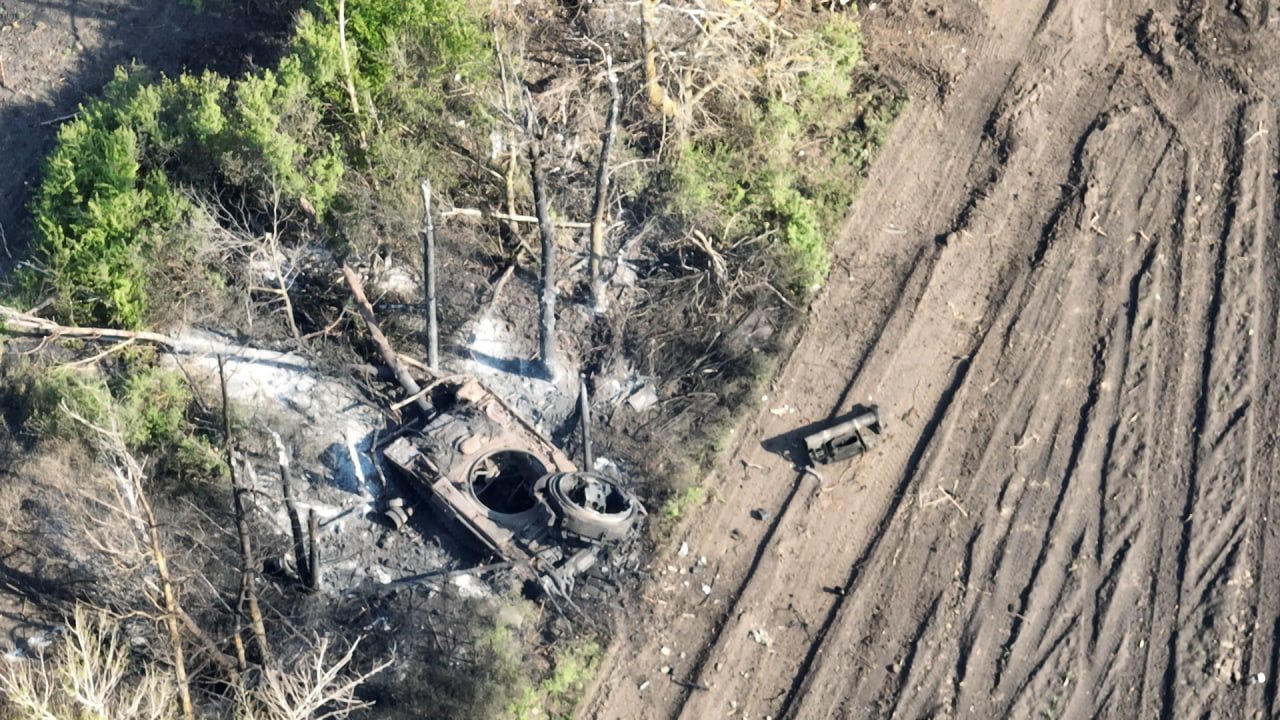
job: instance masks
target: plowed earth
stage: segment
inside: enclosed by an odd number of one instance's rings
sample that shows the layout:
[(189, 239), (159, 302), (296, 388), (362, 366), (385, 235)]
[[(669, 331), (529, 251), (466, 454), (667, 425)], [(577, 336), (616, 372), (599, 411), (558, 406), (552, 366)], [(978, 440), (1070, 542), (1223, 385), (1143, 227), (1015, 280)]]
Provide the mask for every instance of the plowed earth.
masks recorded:
[[(709, 479), (712, 501), (696, 510), (658, 561), (643, 596), (635, 600), (581, 714), (588, 718), (1280, 717), (1276, 688), (1280, 603), (1279, 485), (1275, 483), (1280, 405), (1275, 379), (1280, 258), (1277, 211), (1280, 10), (1264, 0), (1190, 0), (1152, 4), (1119, 0), (953, 2), (891, 2), (863, 11), (871, 60), (909, 85), (913, 100), (881, 155), (836, 247), (837, 266), (768, 397), (738, 431), (738, 444)], [(801, 428), (873, 402), (889, 424), (872, 453), (852, 462), (801, 473), (788, 452)]]

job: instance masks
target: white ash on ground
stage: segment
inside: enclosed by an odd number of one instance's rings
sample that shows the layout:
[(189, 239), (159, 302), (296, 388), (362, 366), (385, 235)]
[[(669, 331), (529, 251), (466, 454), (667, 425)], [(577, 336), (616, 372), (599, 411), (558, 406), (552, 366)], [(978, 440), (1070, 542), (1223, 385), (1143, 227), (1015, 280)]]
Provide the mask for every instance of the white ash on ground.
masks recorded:
[[(246, 425), (245, 433), (262, 435), (241, 444), (257, 446), (269, 441), (272, 431), (283, 437), (290, 457), (293, 495), (304, 528), (309, 511), (317, 514), (325, 589), (339, 591), (370, 582), (384, 584), (408, 576), (449, 568), (461, 558), (467, 559), (420, 500), (400, 487), (375, 450), (379, 439), (390, 431), (383, 413), (364, 398), (350, 382), (323, 375), (297, 354), (220, 347), (233, 417)], [(290, 524), (283, 500), (277, 455), (273, 450), (250, 457), (256, 478), (257, 515), (282, 538), (289, 538)], [(218, 356), (212, 353), (175, 360), (196, 383), (213, 408), (219, 393)], [(381, 515), (382, 508), (394, 497), (415, 508), (411, 522), (397, 531)], [(188, 339), (221, 340), (192, 334)]]

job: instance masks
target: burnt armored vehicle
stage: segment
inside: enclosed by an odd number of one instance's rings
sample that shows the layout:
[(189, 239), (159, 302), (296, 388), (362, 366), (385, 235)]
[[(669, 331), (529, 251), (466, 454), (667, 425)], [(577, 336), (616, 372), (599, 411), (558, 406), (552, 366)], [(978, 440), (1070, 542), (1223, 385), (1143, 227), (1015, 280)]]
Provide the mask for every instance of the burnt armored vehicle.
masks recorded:
[(568, 596), (575, 577), (593, 567), (612, 549), (638, 536), (645, 510), (635, 496), (604, 475), (578, 469), (571, 460), (509, 406), (471, 377), (440, 388), (433, 402), (436, 411), (421, 430), (397, 439), (382, 451), (386, 460), (401, 472), (415, 492), (467, 537), (519, 570), (531, 571), (548, 592)]

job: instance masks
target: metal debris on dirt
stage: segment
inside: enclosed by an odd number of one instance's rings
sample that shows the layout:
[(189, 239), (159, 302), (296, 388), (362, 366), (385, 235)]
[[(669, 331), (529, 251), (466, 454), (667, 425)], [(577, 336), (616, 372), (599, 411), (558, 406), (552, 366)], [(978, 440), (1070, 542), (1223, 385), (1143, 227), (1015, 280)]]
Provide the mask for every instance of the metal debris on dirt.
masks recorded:
[(865, 411), (858, 413), (853, 417), (831, 425), (808, 435), (804, 439), (809, 458), (811, 464), (826, 464), (853, 457), (863, 454), (870, 449), (870, 436), (864, 431), (870, 431), (878, 435), (884, 431), (884, 425), (877, 407), (872, 407)]

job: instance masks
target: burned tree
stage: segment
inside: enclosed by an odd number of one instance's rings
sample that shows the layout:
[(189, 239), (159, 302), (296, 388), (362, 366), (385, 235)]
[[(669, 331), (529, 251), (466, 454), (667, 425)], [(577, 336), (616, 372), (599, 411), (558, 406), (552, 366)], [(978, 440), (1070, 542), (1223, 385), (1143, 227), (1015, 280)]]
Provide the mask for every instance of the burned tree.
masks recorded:
[(539, 296), (539, 352), (541, 361), (548, 376), (553, 376), (556, 358), (555, 345), (555, 309), (557, 296), (555, 283), (556, 245), (555, 230), (550, 219), (541, 154), (540, 142), (530, 144), (531, 175), (541, 241), (541, 284)]

